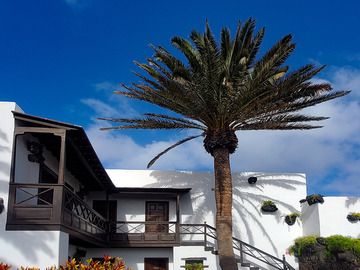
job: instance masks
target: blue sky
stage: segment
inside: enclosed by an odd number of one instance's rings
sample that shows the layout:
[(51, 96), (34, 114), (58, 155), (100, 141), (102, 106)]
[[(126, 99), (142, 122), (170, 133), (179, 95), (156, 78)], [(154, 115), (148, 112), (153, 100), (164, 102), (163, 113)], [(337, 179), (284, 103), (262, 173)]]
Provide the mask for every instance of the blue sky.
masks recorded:
[[(136, 116), (143, 112), (159, 110), (148, 105), (131, 101), (112, 95), (112, 91), (118, 87), (118, 83), (137, 80), (130, 72), (135, 69), (133, 60), (142, 61), (152, 54), (148, 44), (156, 44), (170, 47), (169, 42), (174, 35), (187, 36), (192, 29), (203, 30), (206, 18), (216, 35), (224, 25), (234, 30), (238, 21), (251, 17), (255, 18), (259, 27), (265, 26), (266, 32), (263, 49), (267, 48), (287, 33), (292, 33), (297, 47), (288, 63), (294, 69), (308, 63), (327, 64), (327, 69), (316, 79), (330, 81), (336, 89), (354, 91), (347, 98), (312, 108), (310, 112), (333, 117), (323, 123), (326, 127), (321, 130), (305, 132), (239, 132), (239, 149), (232, 157), (232, 169), (238, 171), (303, 172), (308, 176), (309, 192), (320, 192), (326, 194), (341, 194), (360, 195), (360, 119), (360, 15), (360, 1), (348, 1), (344, 4), (337, 1), (186, 1), (45, 0), (29, 1), (5, 0), (0, 2), (0, 100), (17, 102), (27, 113), (78, 124), (85, 127), (99, 155), (107, 167), (130, 169), (144, 169), (151, 158), (165, 147), (189, 133), (185, 132), (130, 131), (118, 133), (104, 133), (97, 129), (105, 124), (94, 119), (100, 116)], [(212, 161), (202, 148), (201, 139), (181, 147), (161, 159), (155, 167), (159, 169), (212, 170)]]

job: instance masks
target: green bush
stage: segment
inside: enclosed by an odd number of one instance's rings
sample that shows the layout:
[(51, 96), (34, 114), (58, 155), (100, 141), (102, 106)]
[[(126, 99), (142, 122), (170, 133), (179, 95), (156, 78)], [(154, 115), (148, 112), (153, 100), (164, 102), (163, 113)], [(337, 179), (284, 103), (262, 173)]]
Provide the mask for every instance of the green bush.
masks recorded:
[(289, 247), (289, 253), (297, 257), (301, 257), (303, 255), (308, 255), (315, 252), (315, 246), (320, 244), (324, 246), (326, 251), (326, 255), (330, 257), (336, 256), (336, 254), (346, 252), (351, 252), (360, 259), (360, 239), (355, 239), (350, 237), (346, 237), (339, 235), (335, 235), (325, 238), (319, 238), (315, 236), (310, 236), (302, 237), (295, 239), (294, 243), (295, 244)]
[(345, 237), (340, 235), (335, 235), (326, 238), (326, 248), (331, 254), (335, 254), (343, 252), (350, 251), (354, 253), (359, 259), (360, 257), (360, 240), (358, 239), (354, 239), (349, 237)]
[(201, 263), (192, 263), (190, 264), (186, 264), (185, 267), (186, 270), (204, 270), (204, 265)]
[(317, 243), (317, 242), (316, 238), (318, 237), (311, 235), (313, 236), (308, 236), (302, 237), (295, 239), (294, 244), (289, 249), (290, 254), (295, 256), (298, 257), (303, 256), (301, 255), (305, 252), (307, 253), (311, 252)]

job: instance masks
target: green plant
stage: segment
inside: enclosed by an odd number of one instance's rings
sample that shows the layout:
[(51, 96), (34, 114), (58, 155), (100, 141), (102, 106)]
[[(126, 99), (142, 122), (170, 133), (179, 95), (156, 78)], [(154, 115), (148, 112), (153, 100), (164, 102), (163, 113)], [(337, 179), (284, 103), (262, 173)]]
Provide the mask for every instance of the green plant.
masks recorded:
[(354, 212), (351, 213), (347, 215), (347, 219), (351, 222), (356, 222), (360, 220), (360, 213)]
[(358, 218), (359, 220), (360, 218), (360, 213), (358, 212), (351, 212), (350, 215), (351, 215)]
[(204, 265), (201, 263), (194, 263), (190, 264), (186, 264), (185, 267), (186, 270), (202, 270), (204, 269)]
[(306, 197), (306, 200), (310, 206), (311, 205), (318, 203), (322, 203), (320, 204), (324, 203), (324, 200), (322, 195), (320, 194), (311, 194)]
[(288, 216), (293, 217), (300, 217), (301, 215), (301, 213), (297, 212), (293, 212), (289, 214), (288, 215)]
[(298, 212), (293, 212), (285, 216), (285, 221), (287, 224), (291, 226), (295, 224), (297, 217), (300, 217), (300, 213)]
[(262, 207), (265, 206), (275, 206), (275, 203), (273, 201), (269, 200), (264, 200), (262, 203)]
[(294, 244), (295, 245), (290, 246), (289, 249), (289, 253), (297, 257), (301, 257), (304, 253), (311, 253), (313, 249), (317, 243), (316, 236), (311, 235), (311, 236), (300, 237), (300, 238), (295, 239)]
[(346, 252), (348, 251), (353, 252), (359, 259), (360, 257), (360, 240), (358, 239), (354, 239), (349, 237), (345, 237), (340, 235), (335, 235), (326, 238), (326, 247), (327, 251), (334, 255), (338, 253)]
[(328, 237), (324, 238), (320, 238), (315, 236), (310, 236), (302, 237), (295, 239), (294, 243), (295, 244), (289, 247), (289, 253), (297, 257), (307, 256), (315, 253), (315, 246), (320, 245), (325, 247), (325, 255), (328, 257), (335, 257), (338, 253), (349, 252), (353, 253), (356, 257), (360, 259), (360, 239), (356, 239), (339, 235), (335, 235)]

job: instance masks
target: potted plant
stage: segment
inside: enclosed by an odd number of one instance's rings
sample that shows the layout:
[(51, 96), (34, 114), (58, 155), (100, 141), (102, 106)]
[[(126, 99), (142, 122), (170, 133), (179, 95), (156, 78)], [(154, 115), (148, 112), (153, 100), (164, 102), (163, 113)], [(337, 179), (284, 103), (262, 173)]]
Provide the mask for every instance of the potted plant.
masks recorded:
[(251, 176), (253, 177), (249, 177), (248, 179), (248, 183), (251, 184), (255, 184), (257, 181), (257, 177)]
[(312, 195), (308, 195), (305, 199), (300, 200), (300, 203), (308, 202), (309, 205), (312, 205), (318, 203), (322, 203), (320, 204), (324, 203), (324, 200), (322, 195), (320, 194), (310, 194)]
[(352, 222), (356, 222), (360, 220), (360, 213), (356, 212), (351, 212), (353, 213), (349, 213), (347, 216), (348, 221)]
[(293, 212), (285, 216), (285, 222), (290, 226), (294, 225), (296, 221), (297, 217), (300, 217), (300, 213), (296, 212)]
[(261, 210), (264, 212), (274, 212), (278, 210), (278, 209), (274, 202), (270, 200), (266, 200), (262, 202)]

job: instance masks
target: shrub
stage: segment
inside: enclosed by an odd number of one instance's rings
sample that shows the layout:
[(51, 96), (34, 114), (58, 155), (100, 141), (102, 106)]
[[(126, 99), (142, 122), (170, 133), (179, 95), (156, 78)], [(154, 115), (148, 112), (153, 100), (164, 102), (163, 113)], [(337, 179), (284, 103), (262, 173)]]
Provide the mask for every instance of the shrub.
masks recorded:
[(305, 236), (307, 237), (302, 237), (295, 239), (294, 244), (289, 249), (289, 253), (297, 257), (301, 257), (304, 253), (311, 253), (317, 243), (316, 236)]
[(302, 237), (295, 239), (294, 244), (289, 249), (290, 254), (299, 257), (309, 255), (315, 252), (315, 246), (320, 245), (325, 246), (326, 254), (331, 257), (335, 256), (339, 253), (350, 252), (360, 259), (360, 239), (355, 239), (350, 237), (346, 237), (339, 235), (336, 235), (325, 238), (321, 238), (314, 236), (310, 236)]
[(186, 270), (204, 270), (204, 265), (201, 263), (193, 263), (191, 264), (186, 264), (185, 267)]
[(125, 263), (121, 258), (117, 257), (113, 258), (109, 256), (104, 256), (103, 260), (101, 261), (90, 259), (87, 260), (87, 264), (84, 264), (80, 262), (78, 262), (74, 259), (67, 261), (65, 265), (61, 265), (58, 270), (105, 270), (103, 269), (110, 270), (125, 270), (130, 269), (126, 267)]
[(349, 237), (345, 237), (340, 235), (335, 235), (326, 238), (326, 247), (327, 251), (334, 255), (340, 253), (349, 251), (353, 253), (357, 256), (356, 257), (360, 258), (360, 240), (358, 239), (354, 239)]
[[(124, 261), (118, 257), (113, 258), (109, 256), (104, 256), (103, 260), (99, 261), (98, 260), (88, 259), (86, 264), (79, 262), (74, 259), (68, 260), (65, 264), (58, 267), (52, 266), (45, 269), (48, 270), (130, 270), (130, 268), (127, 268)], [(11, 266), (0, 262), (0, 270), (10, 270)], [(40, 270), (40, 268), (32, 267), (20, 267), (20, 270)], [(199, 269), (194, 269), (197, 270)]]
[(10, 265), (0, 262), (0, 270), (8, 270), (12, 267)]

